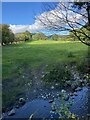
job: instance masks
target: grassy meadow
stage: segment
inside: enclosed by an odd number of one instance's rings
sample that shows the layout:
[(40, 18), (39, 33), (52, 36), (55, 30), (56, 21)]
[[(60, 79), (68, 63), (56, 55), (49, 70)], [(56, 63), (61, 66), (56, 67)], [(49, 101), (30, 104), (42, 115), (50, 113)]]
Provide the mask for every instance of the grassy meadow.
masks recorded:
[(62, 41), (58, 41), (42, 40), (38, 40), (40, 41), (35, 41), (22, 43), (5, 46), (2, 47), (2, 67), (3, 85), (3, 103), (6, 107), (7, 103), (8, 105), (12, 102), (10, 101), (14, 101), (17, 95), (17, 94), (22, 93), (22, 92), (24, 89), (24, 87), (23, 87), (26, 81), (23, 77), (24, 71), (27, 71), (27, 67), (25, 70), (24, 67), (26, 65), (30, 71), (32, 71), (32, 69), (40, 69), (38, 68), (42, 65), (48, 65), (48, 68), (55, 64), (60, 63), (67, 63), (65, 64), (73, 63), (77, 63), (79, 64), (86, 56), (88, 51), (88, 47), (80, 42), (72, 42), (66, 41), (68, 42)]

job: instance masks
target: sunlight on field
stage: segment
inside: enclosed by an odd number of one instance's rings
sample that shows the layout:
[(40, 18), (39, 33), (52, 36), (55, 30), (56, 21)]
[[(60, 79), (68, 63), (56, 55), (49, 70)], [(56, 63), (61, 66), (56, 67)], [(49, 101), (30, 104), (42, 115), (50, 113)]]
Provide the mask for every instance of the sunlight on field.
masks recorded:
[(52, 65), (56, 63), (62, 62), (67, 63), (73, 62), (78, 62), (82, 60), (86, 56), (88, 51), (88, 47), (85, 45), (79, 42), (75, 42), (55, 41), (44, 40), (46, 41), (35, 41), (23, 43), (10, 45), (8, 46), (4, 46), (2, 51), (3, 55), (2, 57), (3, 59), (2, 63), (3, 65), (3, 78), (5, 78), (12, 77), (15, 73), (14, 71), (16, 70), (16, 74), (17, 72), (18, 74), (18, 66), (26, 64), (31, 68), (35, 68), (38, 67), (43, 64), (47, 64)]
[[(38, 40), (40, 41), (36, 41), (25, 43), (28, 44), (32, 44), (30, 45), (37, 44), (52, 44), (65, 43), (71, 43), (71, 41), (57, 41), (45, 40)], [(78, 42), (80, 41), (76, 41), (74, 42)], [(72, 41), (72, 43), (73, 43), (73, 42)]]

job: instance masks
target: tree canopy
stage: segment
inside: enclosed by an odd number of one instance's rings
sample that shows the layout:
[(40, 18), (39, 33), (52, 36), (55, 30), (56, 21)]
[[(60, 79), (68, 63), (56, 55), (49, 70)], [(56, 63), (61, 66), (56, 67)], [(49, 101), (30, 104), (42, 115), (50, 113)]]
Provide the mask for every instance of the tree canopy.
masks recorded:
[(9, 25), (3, 24), (1, 25), (0, 25), (2, 29), (2, 40), (1, 44), (3, 45), (4, 44), (8, 44), (13, 42), (14, 40), (14, 33), (9, 29)]
[(32, 40), (32, 34), (28, 31), (26, 31), (22, 33), (15, 34), (15, 40), (16, 42), (21, 41), (27, 41)]
[(49, 12), (45, 12), (39, 16), (38, 15), (37, 19), (45, 29), (51, 30), (54, 31), (71, 31), (72, 29), (74, 36), (76, 36), (78, 40), (79, 40), (83, 43), (89, 46), (90, 46), (90, 34), (86, 34), (89, 33), (90, 29), (90, 2), (81, 2), (83, 3), (69, 2), (65, 3), (63, 2), (59, 2), (57, 6), (57, 7), (53, 4), (55, 3), (47, 3), (47, 7), (44, 9), (48, 9)]
[(37, 33), (32, 36), (33, 40), (46, 40), (47, 38), (47, 37), (44, 33), (40, 32), (38, 33)]

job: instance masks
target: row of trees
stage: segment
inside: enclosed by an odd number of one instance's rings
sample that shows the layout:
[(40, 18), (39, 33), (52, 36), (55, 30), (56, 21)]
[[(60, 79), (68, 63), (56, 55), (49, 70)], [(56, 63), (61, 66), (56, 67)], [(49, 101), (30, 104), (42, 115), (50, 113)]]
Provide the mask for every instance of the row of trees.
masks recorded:
[(6, 45), (11, 44), (14, 42), (27, 41), (32, 40), (32, 34), (31, 33), (27, 31), (22, 33), (16, 34), (15, 34), (9, 29), (9, 25), (3, 24), (1, 25), (0, 26), (0, 42), (2, 45)]
[(0, 24), (0, 42), (2, 45), (6, 45), (11, 44), (14, 42), (18, 43), (17, 42), (25, 41), (38, 40), (45, 40), (49, 38), (44, 34), (40, 32), (40, 33), (33, 34), (28, 31), (22, 32), (24, 33), (19, 33), (15, 34), (10, 30), (9, 25), (5, 24)]
[[(73, 34), (73, 30), (72, 32), (71, 30), (69, 35), (62, 35), (54, 34), (50, 36), (46, 36), (45, 34), (40, 32), (38, 33), (33, 34), (28, 31), (26, 31), (22, 33), (15, 34), (9, 29), (9, 25), (3, 24), (4, 25), (0, 25), (0, 41), (1, 39), (0, 43), (3, 45), (13, 44), (11, 43), (15, 42), (17, 43), (18, 42), (25, 41), (40, 40), (47, 40), (47, 39), (56, 41), (61, 40), (66, 40), (66, 41), (68, 40), (71, 41), (69, 40), (73, 41), (78, 40), (77, 37)], [(82, 35), (79, 33), (80, 37), (81, 35), (83, 40), (83, 35)], [(86, 31), (86, 29), (84, 28), (82, 29)], [(80, 31), (79, 28), (78, 30)], [(88, 35), (88, 30), (87, 33)]]

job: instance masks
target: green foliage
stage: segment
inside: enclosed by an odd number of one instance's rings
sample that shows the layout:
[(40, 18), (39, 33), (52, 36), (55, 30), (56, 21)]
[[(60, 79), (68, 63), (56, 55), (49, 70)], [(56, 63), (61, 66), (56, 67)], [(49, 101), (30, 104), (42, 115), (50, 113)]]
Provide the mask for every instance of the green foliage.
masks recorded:
[(24, 40), (27, 41), (32, 40), (32, 34), (28, 31), (24, 31), (26, 32), (22, 33), (24, 37)]
[(2, 44), (2, 25), (0, 25), (0, 44)]
[(59, 39), (59, 35), (55, 34), (51, 36), (53, 37), (50, 39), (57, 41)]
[[(69, 119), (75, 119), (75, 115), (74, 114), (70, 112), (70, 108), (73, 103), (73, 100), (69, 98), (70, 99), (67, 103), (66, 100), (68, 96), (68, 95), (65, 90), (62, 90), (59, 95), (58, 99), (54, 99), (54, 101), (52, 105), (52, 111), (54, 109), (56, 111), (54, 113), (58, 114), (60, 119), (66, 119), (64, 120)], [(51, 114), (52, 112), (51, 110)], [(58, 102), (57, 103), (57, 101), (58, 101)]]
[[(74, 41), (78, 39), (79, 41), (78, 37), (79, 38), (86, 43), (90, 44), (90, 37), (89, 39), (90, 35), (89, 37), (90, 33), (90, 27), (88, 26), (87, 25), (85, 29), (85, 26), (79, 29), (76, 29), (75, 32), (72, 30), (71, 32), (70, 30), (70, 35), (71, 37)], [(75, 35), (75, 33), (76, 32), (77, 35)]]
[(37, 33), (32, 36), (33, 40), (46, 40), (47, 38), (47, 36), (43, 33)]
[(55, 65), (50, 71), (51, 72), (49, 72), (45, 75), (43, 79), (46, 83), (55, 82), (59, 82), (61, 87), (63, 84), (64, 86), (64, 84), (66, 80), (70, 80), (71, 76), (71, 74), (67, 67), (68, 66), (66, 66), (63, 64), (57, 64), (59, 65)]
[(2, 46), (4, 44), (8, 44), (13, 42), (15, 38), (13, 32), (10, 30), (8, 25), (4, 24), (0, 26), (2, 26)]
[(30, 40), (31, 42), (32, 38), (32, 34), (30, 32), (26, 31), (26, 32), (15, 34), (15, 42), (24, 41), (29, 41)]

